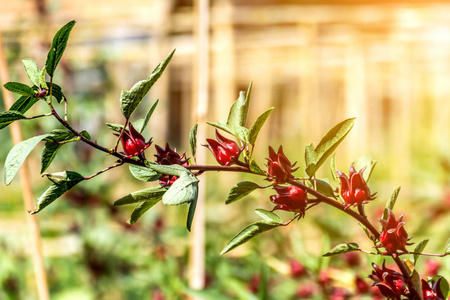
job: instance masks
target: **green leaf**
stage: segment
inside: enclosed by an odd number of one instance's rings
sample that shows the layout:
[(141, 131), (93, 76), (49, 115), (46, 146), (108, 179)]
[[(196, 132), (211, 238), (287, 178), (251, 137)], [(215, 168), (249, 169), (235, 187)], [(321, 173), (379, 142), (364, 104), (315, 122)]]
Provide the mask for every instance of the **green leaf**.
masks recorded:
[(254, 159), (250, 159), (249, 166), (250, 170), (254, 173), (257, 174), (266, 176), (265, 175), (267, 174), (262, 171), (262, 170), (258, 165)]
[(45, 77), (46, 71), (46, 67), (45, 67), (40, 71), (38, 79), (39, 81), (39, 85), (36, 85), (42, 87), (40, 88), (48, 89), (48, 85), (47, 85)]
[(194, 217), (197, 204), (197, 197), (196, 199), (188, 203), (189, 207), (186, 224), (186, 227), (188, 231), (191, 231), (193, 219)]
[(12, 111), (17, 111), (23, 114), (29, 110), (39, 99), (37, 98), (32, 97), (28, 96), (23, 96), (16, 100), (10, 108), (9, 110)]
[[(413, 263), (407, 259), (402, 260), (405, 262), (406, 266), (409, 270), (410, 271), (411, 281), (413, 285), (414, 290), (417, 291), (421, 291), (422, 287), (421, 284), (421, 280), (420, 276), (416, 270), (415, 271), (415, 267)], [(417, 299), (419, 300), (419, 299), (423, 300), (422, 293), (419, 292), (418, 295), (420, 298)]]
[(38, 202), (34, 210), (29, 213), (34, 214), (39, 212), (53, 202), (67, 191), (80, 182), (84, 180), (83, 176), (75, 172), (70, 171), (58, 172), (56, 178), (51, 178), (52, 174), (49, 174), (48, 176), (54, 184), (53, 184), (41, 193), (38, 197)]
[(144, 201), (137, 204), (133, 210), (130, 217), (127, 221), (128, 224), (132, 225), (137, 222), (138, 219), (146, 212), (158, 202), (160, 200), (156, 201), (149, 200), (151, 201)]
[(159, 101), (159, 99), (155, 101), (155, 102), (150, 109), (147, 114), (144, 120), (143, 124), (140, 129), (139, 131), (141, 134), (147, 125), (157, 105)]
[(34, 97), (34, 96), (36, 93), (32, 88), (27, 85), (24, 84), (19, 82), (9, 82), (5, 84), (4, 85), (5, 89), (14, 93), (19, 94), (25, 96)]
[(448, 282), (445, 278), (440, 276), (435, 276), (440, 278), (436, 278), (436, 281), (440, 279), (440, 289), (443, 295), (444, 295), (444, 299), (447, 299), (449, 297), (450, 287)]
[(23, 141), (17, 144), (12, 148), (8, 154), (5, 162), (4, 177), (4, 181), (6, 185), (9, 185), (17, 173), (20, 167), (28, 155), (37, 144), (44, 139), (52, 135), (50, 134), (45, 134), (43, 135), (39, 135)]
[(118, 124), (106, 123), (105, 125), (111, 130), (116, 132), (120, 132), (122, 130), (123, 126), (123, 125)]
[(227, 125), (233, 128), (240, 126), (245, 128), (248, 115), (252, 85), (250, 82), (247, 92), (241, 91), (239, 94), (239, 98), (235, 101), (230, 109), (229, 115), (227, 121)]
[(245, 143), (248, 143), (249, 135), (249, 131), (247, 128), (240, 126), (238, 126), (234, 128), (234, 133), (233, 135), (237, 137)]
[(270, 222), (277, 223), (281, 224), (283, 221), (280, 216), (270, 211), (262, 209), (255, 209), (255, 212), (264, 220)]
[(143, 181), (149, 182), (158, 180), (161, 175), (161, 174), (147, 167), (138, 166), (129, 164), (129, 169), (132, 175), (137, 179)]
[[(329, 180), (327, 179), (322, 180), (318, 179), (315, 179), (316, 186), (316, 190), (320, 193), (326, 196), (335, 198), (334, 190), (333, 189), (326, 180)], [(306, 181), (307, 186), (313, 188), (314, 188), (314, 180), (309, 180), (311, 181)]]
[(368, 182), (375, 166), (377, 162), (377, 161), (372, 159), (371, 155), (366, 155), (360, 158), (352, 164), (358, 172), (359, 171), (364, 167), (366, 167), (366, 168), (363, 174), (363, 177), (366, 182)]
[(63, 144), (60, 142), (63, 142), (74, 138), (76, 136), (68, 130), (55, 130), (51, 132), (52, 137), (46, 139), (47, 141), (44, 146), (41, 157), (41, 169), (40, 173), (42, 174), (50, 165), (53, 161), (58, 151)]
[(274, 107), (272, 107), (267, 110), (260, 115), (249, 129), (248, 140), (248, 141), (251, 145), (255, 145), (256, 139), (258, 135), (260, 130), (271, 113), (273, 111)]
[(120, 105), (121, 111), (125, 118), (129, 119), (132, 114), (141, 102), (150, 89), (153, 85), (160, 77), (169, 63), (175, 51), (174, 49), (153, 71), (147, 79), (137, 82), (129, 91), (125, 90), (122, 90), (120, 101)]
[(197, 143), (197, 132), (198, 124), (196, 124), (191, 128), (189, 137), (190, 149), (190, 150), (195, 162), (196, 149)]
[(335, 153), (331, 156), (330, 167), (333, 179), (337, 182), (339, 182), (339, 180), (336, 174), (337, 170), (338, 171), (336, 163), (336, 157)]
[(305, 146), (305, 160), (306, 166), (315, 166), (315, 162), (317, 161), (316, 154), (314, 150), (314, 146), (313, 144), (309, 144), (311, 145)]
[(61, 102), (64, 98), (65, 97), (61, 87), (59, 85), (52, 83), (51, 86), (52, 92), (52, 96), (56, 99), (58, 103), (62, 103)]
[(180, 176), (184, 175), (191, 176), (196, 179), (194, 175), (188, 170), (180, 165), (160, 165), (152, 163), (147, 163), (147, 167), (161, 174), (165, 174), (169, 175)]
[(322, 138), (320, 142), (314, 150), (314, 154), (307, 152), (312, 150), (307, 148), (306, 159), (306, 164), (307, 166), (306, 171), (308, 175), (312, 177), (324, 162), (335, 150), (351, 130), (355, 122), (356, 118), (351, 118), (346, 120), (345, 120), (336, 125)]
[[(424, 239), (426, 240), (423, 240), (415, 246), (414, 252), (422, 252), (428, 243), (429, 241), (429, 239)], [(415, 266), (417, 262), (417, 261), (420, 256), (419, 254), (414, 254), (413, 257), (413, 262)]]
[(82, 136), (88, 140), (91, 140), (91, 136), (90, 135), (86, 130), (83, 130), (80, 132), (81, 136)]
[(243, 244), (247, 242), (253, 238), (267, 231), (280, 226), (280, 223), (273, 222), (269, 221), (258, 221), (251, 224), (246, 227), (235, 236), (232, 239), (227, 245), (220, 253), (222, 255)]
[(222, 130), (234, 136), (236, 136), (236, 134), (232, 128), (225, 123), (221, 121), (216, 122), (218, 123), (209, 122), (205, 122), (208, 124), (214, 127)]
[(384, 211), (382, 217), (383, 220), (387, 220), (388, 216), (388, 209), (393, 210), (395, 204), (400, 191), (401, 187), (397, 187), (399, 188), (395, 189), (392, 195), (390, 200), (387, 203)]
[(40, 79), (39, 81), (40, 76), (40, 72), (35, 61), (31, 59), (23, 59), (22, 62), (26, 72), (29, 79), (35, 86), (40, 87)]
[(444, 253), (446, 254), (450, 254), (450, 237), (447, 241), (445, 248), (445, 249)]
[(46, 63), (45, 65), (47, 73), (52, 77), (61, 58), (67, 45), (70, 33), (76, 22), (72, 20), (61, 28), (55, 35), (52, 42), (51, 48), (48, 53)]
[(0, 112), (0, 126), (3, 126), (0, 128), (4, 128), (10, 124), (14, 121), (20, 120), (26, 118), (23, 114), (17, 111), (10, 110), (8, 111)]
[(338, 255), (342, 254), (359, 250), (359, 245), (355, 243), (348, 243), (344, 244), (340, 244), (335, 247), (331, 250), (322, 256), (328, 257), (326, 256), (331, 256)]
[(113, 206), (118, 206), (130, 204), (147, 201), (147, 202), (150, 201), (154, 202), (153, 205), (160, 201), (167, 190), (166, 188), (162, 188), (158, 186), (159, 187), (152, 187), (142, 190), (136, 191), (125, 196), (117, 200), (113, 203)]
[(238, 183), (234, 186), (231, 189), (228, 195), (225, 203), (228, 204), (232, 203), (244, 197), (249, 194), (256, 189), (260, 188), (261, 187), (257, 184), (252, 182), (247, 181), (243, 181)]
[(184, 203), (188, 203), (193, 201), (197, 201), (198, 193), (198, 179), (194, 175), (190, 176), (183, 173), (170, 187), (164, 195), (161, 201), (166, 205), (179, 205)]

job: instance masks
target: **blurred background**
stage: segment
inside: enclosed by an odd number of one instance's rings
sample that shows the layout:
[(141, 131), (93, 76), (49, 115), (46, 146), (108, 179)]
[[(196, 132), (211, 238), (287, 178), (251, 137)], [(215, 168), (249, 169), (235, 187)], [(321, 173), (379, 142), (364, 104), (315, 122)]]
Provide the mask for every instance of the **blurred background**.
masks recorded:
[[(210, 7), (207, 121), (226, 120), (229, 107), (253, 81), (249, 122), (253, 120), (268, 107), (276, 107), (260, 134), (255, 156), (260, 165), (264, 164), (268, 144), (277, 149), (281, 143), (291, 161), (298, 161), (300, 177), (304, 166), (304, 147), (312, 143), (317, 145), (324, 134), (339, 121), (357, 116), (356, 125), (336, 153), (338, 169), (347, 173), (351, 162), (368, 153), (378, 162), (369, 184), (378, 197), (366, 210), (371, 219), (378, 219), (394, 188), (402, 187), (395, 211), (397, 216), (405, 212), (406, 229), (416, 243), (425, 238), (431, 238), (427, 252), (442, 252), (450, 231), (450, 18), (450, 1), (331, 1), (210, 0)], [(206, 192), (206, 271), (204, 293), (189, 289), (189, 235), (185, 228), (186, 207), (155, 207), (133, 226), (125, 224), (133, 207), (111, 207), (113, 201), (147, 185), (134, 179), (125, 166), (76, 187), (38, 215), (51, 299), (184, 299), (195, 296), (203, 299), (372, 299), (372, 292), (359, 289), (370, 272), (370, 262), (382, 263), (379, 258), (348, 255), (330, 259), (319, 257), (333, 245), (343, 242), (357, 242), (368, 250), (372, 249), (359, 226), (343, 214), (324, 207), (315, 207), (301, 221), (265, 234), (224, 256), (218, 254), (235, 233), (258, 218), (253, 212), (255, 208), (271, 209), (270, 191), (258, 191), (230, 206), (223, 205), (228, 191), (238, 181), (251, 178), (234, 174), (209, 174)], [(71, 19), (77, 20), (55, 79), (69, 98), (69, 119), (77, 130), (86, 129), (99, 144), (111, 148), (115, 138), (103, 123), (123, 123), (118, 104), (120, 92), (148, 76), (156, 65), (175, 47), (176, 52), (168, 68), (141, 105), (136, 117), (143, 117), (157, 98), (160, 102), (144, 135), (163, 147), (167, 141), (181, 153), (188, 150), (188, 136), (197, 112), (197, 2), (188, 0), (142, 1), (106, 1), (0, 0), (0, 26), (11, 80), (28, 82), (20, 59), (33, 58), (42, 69), (54, 33)], [(19, 181), (15, 180), (9, 187), (0, 185), (0, 299), (37, 299), (29, 248), (29, 238)], [(86, 176), (107, 167), (113, 160), (82, 145), (70, 145), (59, 153), (48, 171), (75, 170)], [(421, 259), (419, 269), (423, 275), (436, 272), (449, 277), (450, 261), (448, 257), (440, 260)], [(50, 183), (38, 175), (40, 151), (39, 146), (30, 155), (33, 189), (36, 196)], [(24, 138), (56, 128), (58, 123), (40, 121), (22, 122)], [(0, 133), (0, 161), (4, 161), (12, 145), (9, 132), (3, 129)], [(327, 162), (319, 173), (320, 177), (331, 177)], [(45, 104), (35, 106), (29, 114), (45, 112)], [(213, 136), (213, 129), (200, 124), (206, 128), (208, 138)], [(146, 157), (152, 157), (155, 149), (151, 146)]]

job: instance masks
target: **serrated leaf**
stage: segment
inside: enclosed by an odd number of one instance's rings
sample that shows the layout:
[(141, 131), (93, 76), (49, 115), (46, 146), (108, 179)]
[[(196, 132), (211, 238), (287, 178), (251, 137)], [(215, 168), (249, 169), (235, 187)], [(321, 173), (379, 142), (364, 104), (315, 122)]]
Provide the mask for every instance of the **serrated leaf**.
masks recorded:
[(34, 85), (39, 87), (40, 85), (40, 79), (39, 81), (40, 76), (40, 72), (35, 61), (31, 59), (23, 59), (22, 62), (27, 75), (29, 79)]
[(268, 231), (281, 225), (278, 223), (267, 221), (258, 221), (249, 225), (232, 238), (232, 239), (227, 245), (220, 253), (222, 255), (247, 242), (253, 238), (267, 231)]
[[(80, 182), (84, 180), (84, 177), (78, 173), (70, 171), (66, 171), (58, 173), (58, 180), (52, 179), (53, 184), (41, 193), (38, 197), (38, 201), (33, 212), (32, 210), (29, 214), (34, 214), (40, 212), (46, 207), (57, 199), (74, 186)], [(53, 174), (49, 174), (49, 178), (50, 176)]]
[[(423, 240), (417, 244), (414, 250), (414, 252), (422, 252), (428, 243), (429, 241), (429, 239), (424, 239), (426, 240)], [(419, 254), (414, 254), (413, 257), (413, 262), (415, 266), (417, 262), (417, 261), (420, 256)]]
[(113, 203), (113, 206), (118, 206), (136, 203), (146, 201), (146, 202), (151, 201), (155, 203), (153, 205), (160, 201), (165, 193), (167, 192), (167, 188), (162, 188), (158, 186), (159, 187), (152, 187), (134, 192), (127, 195), (117, 200)]
[(267, 119), (270, 115), (274, 108), (275, 107), (271, 107), (260, 115), (255, 121), (252, 125), (249, 130), (248, 138), (248, 142), (252, 145), (255, 145), (256, 140), (259, 133), (262, 127)]
[(132, 225), (137, 222), (140, 217), (152, 207), (161, 200), (157, 200), (159, 201), (144, 201), (137, 204), (133, 210), (130, 217), (127, 221), (128, 224)]
[(193, 221), (197, 204), (197, 197), (196, 199), (188, 203), (189, 208), (188, 211), (186, 225), (187, 230), (190, 231), (191, 231)]
[(190, 150), (195, 162), (196, 151), (197, 143), (197, 132), (198, 124), (196, 124), (191, 128), (189, 138)]
[(26, 118), (23, 114), (17, 111), (8, 110), (10, 111), (5, 111), (0, 113), (0, 125), (3, 128), (7, 126), (13, 122), (14, 121), (20, 120)]
[(354, 162), (352, 164), (358, 172), (364, 167), (366, 167), (365, 171), (363, 173), (363, 177), (366, 182), (368, 182), (375, 166), (377, 162), (378, 161), (371, 159), (373, 158), (369, 155), (365, 155)]
[(258, 165), (254, 159), (250, 159), (249, 166), (250, 169), (253, 173), (262, 175), (266, 175), (266, 172), (265, 174), (263, 170), (262, 172), (262, 170)]
[(184, 203), (188, 203), (193, 201), (197, 201), (198, 193), (198, 180), (195, 176), (191, 176), (182, 174), (170, 187), (164, 195), (161, 201), (166, 205), (179, 205)]
[(137, 179), (143, 181), (149, 182), (158, 180), (161, 175), (161, 174), (147, 167), (138, 166), (129, 164), (129, 169), (132, 175)]
[(399, 188), (395, 189), (392, 195), (390, 200), (386, 203), (386, 206), (384, 211), (382, 217), (383, 220), (387, 220), (388, 216), (388, 210), (393, 210), (395, 204), (400, 191), (401, 187), (397, 187)]
[(350, 118), (339, 123), (332, 128), (321, 140), (319, 144), (315, 147), (314, 152), (314, 157), (311, 156), (311, 153), (307, 153), (308, 158), (307, 163), (306, 171), (308, 175), (312, 177), (324, 162), (335, 150), (351, 130), (355, 122), (356, 118)]
[(19, 82), (9, 82), (5, 84), (4, 83), (4, 88), (7, 90), (12, 92), (18, 94), (25, 96), (34, 97), (35, 93), (35, 91), (30, 87), (29, 86)]
[(17, 173), (20, 167), (23, 163), (26, 158), (33, 149), (39, 142), (48, 137), (52, 134), (45, 134), (43, 135), (39, 135), (23, 141), (17, 144), (12, 148), (8, 154), (5, 162), (4, 173), (4, 181), (6, 185), (9, 185)]
[(128, 91), (126, 90), (122, 90), (120, 101), (120, 105), (121, 111), (125, 118), (129, 119), (132, 114), (141, 102), (150, 89), (153, 85), (161, 76), (165, 69), (169, 63), (175, 51), (174, 49), (153, 71), (147, 79), (138, 82)]
[(342, 254), (359, 250), (359, 245), (355, 243), (344, 243), (336, 246), (331, 250), (323, 255), (324, 257), (338, 255)]
[(267, 210), (261, 209), (255, 209), (255, 211), (263, 220), (275, 223), (279, 223), (280, 225), (283, 221), (282, 218), (273, 212)]
[(232, 203), (244, 197), (249, 194), (256, 189), (260, 188), (261, 187), (257, 184), (249, 181), (238, 182), (235, 186), (233, 186), (228, 194), (227, 198), (225, 203), (228, 204)]
[(55, 35), (52, 42), (51, 48), (48, 53), (46, 63), (45, 65), (47, 73), (52, 77), (57, 66), (62, 56), (67, 45), (70, 33), (76, 22), (72, 20), (61, 28), (58, 31)]
[(147, 126), (150, 119), (155, 109), (156, 108), (159, 101), (159, 99), (155, 101), (155, 102), (150, 109), (146, 115), (146, 116), (139, 132), (142, 133), (146, 126)]

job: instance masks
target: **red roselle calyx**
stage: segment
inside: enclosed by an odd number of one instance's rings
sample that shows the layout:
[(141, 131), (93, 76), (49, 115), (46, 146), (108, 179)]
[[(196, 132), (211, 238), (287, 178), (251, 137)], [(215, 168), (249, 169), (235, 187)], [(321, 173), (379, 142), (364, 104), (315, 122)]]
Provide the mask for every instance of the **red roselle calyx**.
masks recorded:
[[(160, 165), (171, 165), (175, 164), (184, 166), (188, 164), (188, 159), (185, 158), (186, 156), (184, 152), (181, 156), (176, 151), (176, 149), (171, 149), (168, 143), (166, 143), (165, 149), (157, 145), (155, 147), (157, 154), (155, 155), (156, 159), (156, 163)], [(172, 175), (163, 174), (159, 179), (161, 185), (165, 187), (171, 186), (175, 180), (179, 177)]]
[(369, 274), (368, 278), (372, 279), (374, 282), (372, 286), (376, 286), (379, 290), (382, 295), (390, 299), (400, 300), (402, 296), (409, 294), (405, 281), (405, 279), (402, 274), (386, 267), (385, 262), (384, 260), (381, 268), (377, 265), (373, 263), (372, 265), (374, 269), (371, 276)]
[(341, 185), (340, 190), (341, 195), (344, 200), (346, 204), (346, 209), (350, 206), (355, 206), (368, 203), (370, 199), (371, 200), (375, 199), (376, 193), (371, 194), (368, 186), (363, 177), (363, 173), (366, 167), (363, 168), (357, 173), (353, 165), (350, 168), (349, 177), (341, 171), (336, 171), (337, 176), (340, 180)]
[(377, 246), (386, 248), (384, 254), (391, 253), (395, 253), (400, 250), (407, 252), (405, 246), (413, 244), (407, 242), (412, 238), (409, 238), (407, 233), (403, 226), (404, 226), (405, 222), (402, 222), (403, 214), (396, 220), (395, 216), (392, 211), (388, 209), (388, 220), (379, 219), (382, 225), (382, 231), (379, 238), (381, 244)]
[(209, 149), (213, 154), (218, 163), (223, 166), (227, 166), (234, 163), (238, 161), (241, 152), (242, 152), (243, 148), (239, 148), (236, 142), (228, 139), (219, 134), (218, 130), (216, 128), (216, 140), (211, 139), (207, 139), (208, 145), (202, 145)]
[(135, 129), (131, 123), (129, 125), (129, 130), (123, 129), (121, 136), (121, 141), (124, 151), (128, 158), (139, 155), (144, 152), (143, 151), (149, 147), (151, 143), (151, 138), (146, 144), (144, 137)]
[(422, 292), (423, 300), (446, 300), (441, 289), (441, 285), (442, 277), (441, 277), (433, 283), (431, 287), (426, 281), (422, 279), (421, 284), (422, 282)]
[(306, 191), (302, 189), (295, 186), (281, 186), (277, 185), (272, 188), (278, 193), (269, 197), (271, 201), (276, 204), (274, 210), (282, 210), (300, 213), (300, 217), (304, 217), (307, 204), (307, 195)]
[(296, 163), (292, 164), (283, 152), (282, 146), (280, 146), (277, 153), (270, 145), (269, 148), (269, 158), (265, 158), (268, 160), (267, 167), (268, 167), (267, 176), (268, 174), (267, 180), (271, 181), (274, 180), (276, 184), (281, 184), (285, 183), (287, 179), (295, 178), (292, 173), (296, 171), (298, 168), (293, 169)]

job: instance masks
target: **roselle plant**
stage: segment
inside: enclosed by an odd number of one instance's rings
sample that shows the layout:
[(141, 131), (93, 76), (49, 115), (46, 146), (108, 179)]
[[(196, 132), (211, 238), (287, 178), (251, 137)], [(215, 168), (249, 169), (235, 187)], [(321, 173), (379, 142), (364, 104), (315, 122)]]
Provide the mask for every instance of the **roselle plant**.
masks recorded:
[[(266, 109), (249, 127), (247, 122), (252, 84), (246, 92), (241, 93), (230, 109), (227, 121), (206, 122), (216, 128), (216, 139), (207, 139), (203, 146), (207, 147), (218, 163), (213, 165), (196, 165), (197, 124), (192, 127), (190, 134), (190, 158), (183, 152), (178, 152), (166, 143), (164, 147), (155, 144), (155, 152), (151, 155), (152, 138), (141, 135), (157, 106), (158, 100), (154, 103), (144, 119), (134, 120), (133, 114), (156, 81), (160, 78), (175, 52), (171, 52), (154, 70), (149, 77), (136, 83), (130, 90), (122, 90), (120, 97), (120, 110), (124, 118), (122, 124), (105, 124), (118, 137), (115, 144), (106, 146), (98, 144), (87, 131), (74, 128), (69, 121), (68, 100), (61, 86), (54, 82), (54, 75), (76, 21), (70, 21), (55, 34), (44, 68), (40, 69), (32, 59), (24, 59), (23, 64), (31, 85), (18, 82), (8, 82), (3, 86), (8, 90), (21, 96), (8, 110), (0, 113), (0, 128), (4, 128), (14, 121), (41, 119), (48, 117), (55, 118), (61, 126), (47, 133), (32, 137), (14, 146), (6, 158), (4, 176), (6, 186), (11, 183), (22, 163), (37, 144), (44, 142), (41, 159), (41, 174), (49, 179), (51, 183), (38, 197), (35, 209), (29, 214), (37, 214), (76, 185), (119, 167), (127, 165), (131, 173), (136, 179), (146, 182), (157, 182), (149, 187), (129, 194), (115, 201), (114, 206), (136, 204), (127, 223), (134, 224), (146, 212), (160, 201), (165, 205), (188, 205), (186, 228), (190, 231), (196, 208), (199, 179), (204, 172), (213, 171), (249, 173), (260, 179), (259, 183), (244, 180), (232, 187), (224, 204), (232, 204), (258, 189), (266, 189), (270, 195), (266, 198), (275, 205), (272, 210), (255, 209), (261, 219), (249, 225), (234, 236), (220, 254), (226, 253), (267, 231), (288, 225), (307, 216), (307, 211), (319, 205), (328, 205), (343, 212), (357, 221), (374, 246), (372, 250), (363, 250), (355, 243), (339, 244), (323, 256), (330, 256), (354, 252), (361, 252), (386, 258), (380, 266), (373, 264), (373, 272), (367, 276), (383, 296), (390, 299), (449, 299), (449, 285), (445, 277), (421, 278), (415, 267), (419, 257), (424, 255), (442, 257), (450, 255), (450, 239), (442, 254), (422, 253), (429, 239), (418, 242), (412, 241), (402, 216), (395, 218), (394, 208), (400, 189), (395, 190), (377, 224), (371, 224), (364, 211), (376, 198), (376, 193), (371, 192), (368, 183), (376, 162), (366, 155), (352, 164), (348, 175), (337, 170), (334, 152), (353, 127), (355, 118), (345, 120), (336, 125), (322, 138), (317, 146), (311, 145), (306, 146), (304, 176), (298, 177), (295, 173), (301, 169), (286, 156), (281, 145), (276, 152), (272, 146), (268, 146), (268, 156), (264, 162), (254, 160), (253, 154), (259, 132), (274, 108)], [(75, 142), (81, 142), (107, 154), (113, 162), (107, 167), (87, 176), (68, 170), (56, 173), (45, 173), (62, 147)], [(327, 179), (317, 178), (316, 173), (331, 156), (331, 174), (338, 187), (333, 187)], [(46, 102), (49, 112), (40, 115), (26, 116), (28, 110), (39, 101)], [(292, 217), (286, 221), (274, 212), (281, 209), (292, 213)], [(358, 285), (360, 290), (368, 290), (360, 277)], [(392, 260), (397, 267), (386, 267), (386, 260)], [(56, 107), (64, 108), (64, 116), (57, 113)], [(225, 137), (227, 133), (232, 139)]]

